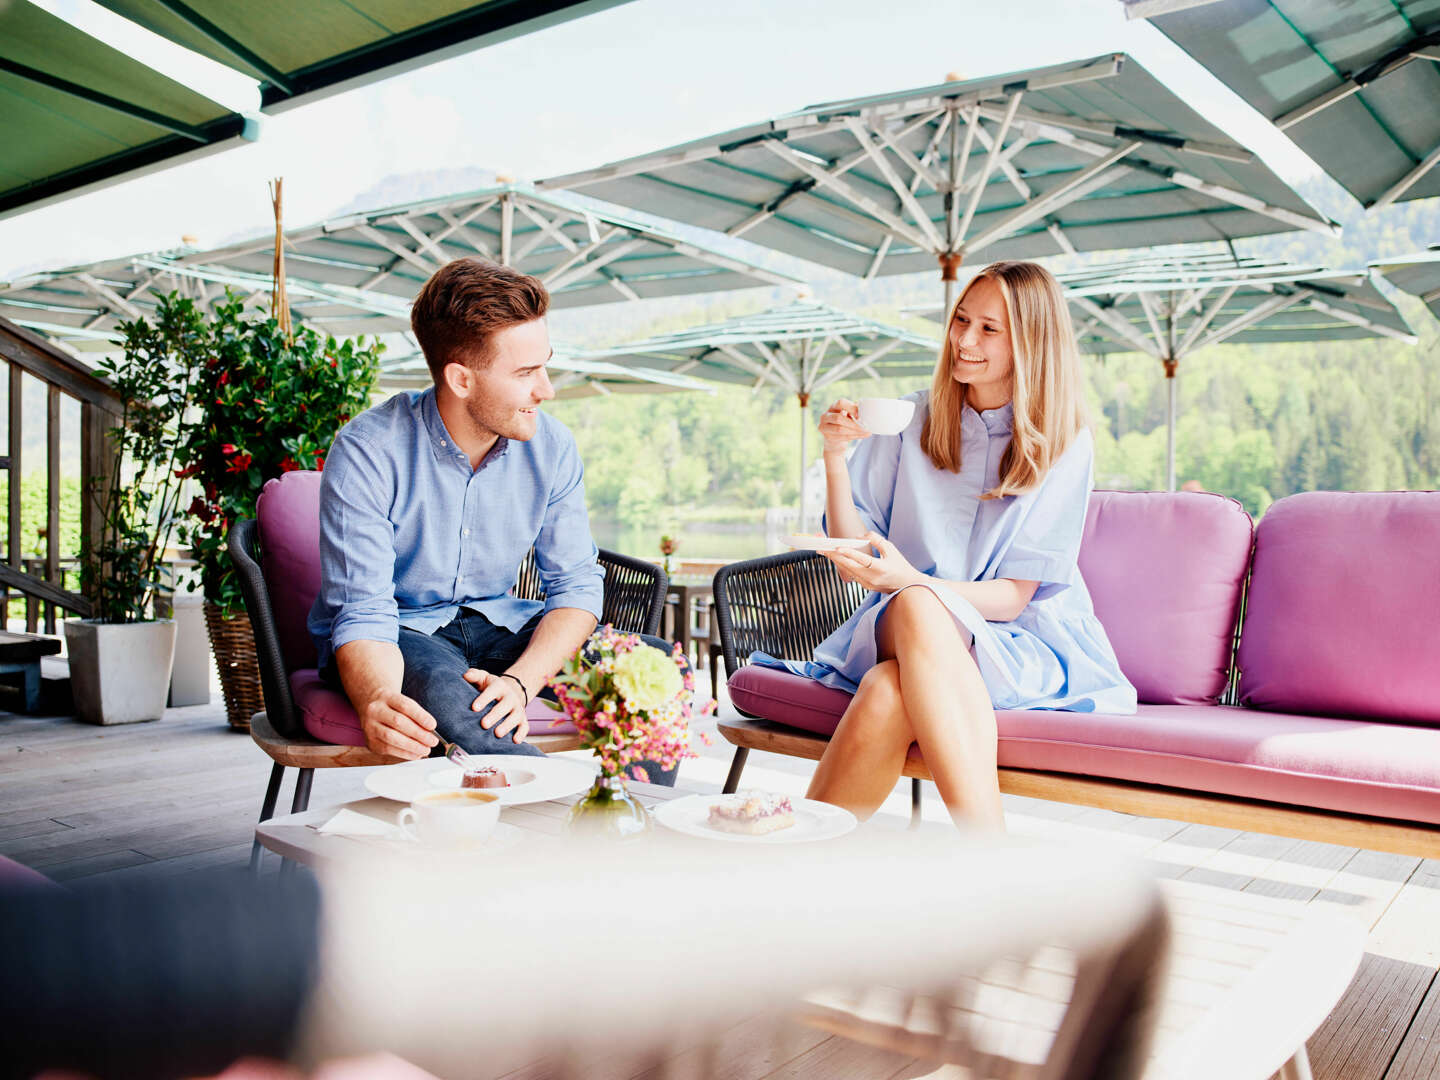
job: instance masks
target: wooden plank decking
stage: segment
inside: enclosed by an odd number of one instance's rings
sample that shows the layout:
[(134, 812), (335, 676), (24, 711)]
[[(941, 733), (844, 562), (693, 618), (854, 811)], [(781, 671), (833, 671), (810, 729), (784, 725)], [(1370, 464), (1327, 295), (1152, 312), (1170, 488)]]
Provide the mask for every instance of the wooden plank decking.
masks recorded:
[[(0, 713), (0, 852), (61, 882), (100, 875), (149, 876), (244, 866), (270, 763), (247, 737), (228, 730), (219, 700), (214, 705), (170, 710), (160, 722), (112, 728), (93, 728), (69, 718)], [(1316, 1080), (1440, 1080), (1440, 862), (1006, 796), (1007, 821), (1017, 834), (1120, 847), (1154, 860), (1162, 874), (1211, 886), (1260, 893), (1298, 904), (1338, 905), (1366, 920), (1371, 929), (1366, 960), (1345, 998), (1308, 1044)], [(920, 1076), (934, 1068), (819, 1033), (785, 1061), (759, 1058), (745, 1076)], [(802, 794), (812, 766), (808, 762), (755, 753), (746, 769), (746, 784)], [(728, 765), (729, 747), (717, 738), (701, 758), (682, 767), (682, 783), (697, 790), (718, 791)], [(362, 796), (364, 769), (317, 773), (311, 804), (317, 808)], [(898, 828), (909, 811), (908, 786), (902, 785), (883, 811)], [(925, 815), (939, 827), (945, 818), (932, 789)], [(288, 783), (279, 805), (288, 807)]]

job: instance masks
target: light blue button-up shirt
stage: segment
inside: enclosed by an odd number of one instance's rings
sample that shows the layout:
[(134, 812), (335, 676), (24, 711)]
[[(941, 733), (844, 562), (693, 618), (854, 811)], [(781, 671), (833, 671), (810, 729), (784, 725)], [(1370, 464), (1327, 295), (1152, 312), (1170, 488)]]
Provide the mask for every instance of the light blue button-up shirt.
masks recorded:
[[(604, 580), (588, 523), (580, 458), (572, 434), (560, 421), (540, 412), (535, 437), (523, 442), (501, 438), (473, 472), (466, 452), (456, 447), (437, 409), (433, 388), (419, 393), (401, 393), (350, 421), (339, 433), (325, 460), (320, 497), (321, 588), (307, 622), (323, 666), (340, 646), (357, 639), (396, 643), (401, 626), (430, 634), (449, 623), (463, 607), (477, 612), (515, 632), (539, 611), (571, 606), (601, 616)], [(510, 594), (522, 559), (533, 545), (546, 601), (522, 600)]]

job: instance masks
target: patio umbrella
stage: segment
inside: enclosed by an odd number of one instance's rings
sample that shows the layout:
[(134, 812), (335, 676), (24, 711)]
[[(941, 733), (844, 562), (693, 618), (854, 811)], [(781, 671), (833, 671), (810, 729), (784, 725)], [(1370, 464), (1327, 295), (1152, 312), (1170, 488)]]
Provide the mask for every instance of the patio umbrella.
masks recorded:
[[(258, 137), (260, 116), (233, 113), (25, 0), (0, 3), (0, 145), (7, 149), (0, 163), (0, 218)], [(259, 81), (261, 112), (277, 113), (300, 104), (612, 6), (625, 0), (549, 0), (540, 4), (463, 0), (368, 0), (361, 6), (342, 0), (309, 0), (302, 4), (255, 4), (218, 0), (99, 0), (119, 16)]]
[[(300, 229), (286, 236), (287, 283), (294, 317), (324, 332), (340, 336), (408, 331), (410, 302), (428, 276), (450, 259), (475, 254), (539, 276), (551, 290), (554, 308), (771, 285), (799, 285), (794, 278), (666, 226), (649, 223), (590, 200), (558, 193), (538, 195), (526, 185), (508, 184), (478, 192), (349, 215)], [(0, 283), (0, 314), (82, 349), (87, 341), (108, 341), (113, 326), (151, 307), (150, 291), (178, 289), (200, 302), (214, 302), (228, 286), (251, 298), (270, 292), (275, 235), (267, 234), (208, 251), (186, 249), (118, 258)]]
[(1376, 289), (1368, 271), (1332, 271), (1325, 268), (1253, 263), (1195, 269), (1186, 258), (1177, 258), (1168, 271), (1157, 265), (1137, 273), (1127, 267), (1108, 277), (1091, 270), (1059, 276), (1069, 301), (1082, 347), (1096, 353), (1140, 350), (1163, 364), (1167, 382), (1167, 488), (1176, 490), (1177, 373), (1180, 362), (1198, 349), (1226, 342), (1255, 344), (1388, 337), (1414, 345), (1418, 340), (1401, 313)]
[(948, 309), (961, 260), (1013, 258), (1241, 237), (1299, 229), (1338, 231), (1243, 147), (1212, 126), (1127, 55), (1111, 56), (821, 105), (642, 156), (540, 182), (540, 189), (571, 189), (743, 238), (863, 277), (940, 268)]
[(809, 403), (813, 394), (843, 379), (859, 376), (931, 375), (941, 343), (930, 337), (809, 301), (799, 301), (764, 312), (585, 353), (586, 360), (613, 360), (716, 381), (752, 385), (754, 389), (769, 385), (795, 394), (800, 407), (800, 507), (797, 527), (804, 530)]
[(1377, 270), (1395, 287), (1419, 297), (1436, 317), (1440, 319), (1440, 244), (1433, 245), (1425, 252), (1404, 256), (1391, 260), (1380, 260), (1370, 263), (1371, 267)]
[(1265, 0), (1123, 0), (1130, 18), (1144, 17), (1266, 117), (1367, 208), (1382, 207), (1396, 201), (1440, 195), (1440, 41), (1440, 7), (1431, 0), (1308, 0), (1281, 4)]
[[(1388, 337), (1414, 345), (1418, 340), (1401, 313), (1377, 290), (1368, 271), (1339, 271), (1246, 259), (1176, 253), (1088, 267), (1058, 274), (1068, 300), (1081, 348), (1101, 356), (1114, 352), (1142, 352), (1162, 362), (1167, 380), (1167, 489), (1176, 488), (1177, 373), (1180, 362), (1198, 349), (1226, 342), (1253, 344)], [(927, 318), (942, 318), (939, 311), (916, 312)]]
[[(291, 279), (323, 287), (352, 288), (409, 302), (438, 267), (457, 257), (478, 256), (538, 276), (551, 292), (554, 308), (766, 286), (800, 284), (795, 278), (704, 240), (696, 231), (648, 221), (589, 199), (535, 190), (528, 184), (507, 183), (474, 192), (351, 214), (288, 232), (286, 257)], [(175, 263), (256, 274), (268, 273), (273, 251), (273, 235), (269, 234), (208, 251), (178, 256)]]

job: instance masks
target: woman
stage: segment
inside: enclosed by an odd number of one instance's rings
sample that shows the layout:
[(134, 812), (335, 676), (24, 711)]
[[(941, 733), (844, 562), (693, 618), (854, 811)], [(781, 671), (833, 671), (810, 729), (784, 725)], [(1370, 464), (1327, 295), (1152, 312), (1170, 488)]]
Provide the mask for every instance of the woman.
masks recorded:
[[(825, 412), (820, 422), (827, 476), (827, 535), (867, 539), (870, 549), (826, 551), (841, 577), (872, 590), (859, 611), (816, 650), (814, 662), (783, 666), (855, 694), (815, 774), (808, 796), (847, 807), (865, 819), (894, 789), (911, 743), (917, 744), (954, 820), (1002, 827), (994, 708), (1135, 712), (1136, 693), (1122, 673), (1077, 569), (1077, 559), (1092, 482), (1093, 440), (1087, 424), (1075, 336), (1061, 289), (1049, 272), (1034, 263), (1001, 261), (982, 270), (955, 303), (930, 391), (911, 395), (917, 406), (911, 424), (897, 437), (873, 437), (859, 424), (857, 405), (842, 398)], [(844, 451), (855, 438), (864, 440), (846, 467)]]

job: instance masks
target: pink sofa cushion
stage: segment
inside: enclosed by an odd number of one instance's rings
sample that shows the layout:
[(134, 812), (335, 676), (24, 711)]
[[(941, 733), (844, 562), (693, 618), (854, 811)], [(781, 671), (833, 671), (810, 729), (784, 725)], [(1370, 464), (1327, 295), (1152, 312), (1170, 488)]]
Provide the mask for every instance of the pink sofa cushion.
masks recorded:
[[(361, 746), (365, 744), (358, 717), (345, 695), (322, 682), (315, 668), (296, 670), (290, 676), (290, 686), (307, 732), (318, 741), (331, 744)], [(526, 712), (532, 735), (574, 733), (576, 729), (563, 715), (550, 709), (542, 701), (532, 701)]]
[(1440, 684), (1436, 642), (1440, 642), (1440, 492), (1312, 492), (1286, 497), (1271, 505), (1259, 524), (1249, 597), (1238, 657), (1241, 703), (1269, 710), (1363, 717), (1440, 726)]
[(1252, 520), (1237, 501), (1209, 493), (1097, 491), (1093, 494), (1079, 557), (1080, 570), (1123, 672), (1136, 688), (1139, 702), (1162, 704), (1214, 704), (1225, 689), (1236, 620), (1252, 544)]
[(319, 519), (320, 471), (292, 471), (266, 482), (257, 501), (257, 517), (264, 574), (267, 584), (279, 642), (286, 671), (315, 667), (318, 657), (307, 627), (308, 615), (320, 588)]
[[(1440, 732), (1428, 728), (1272, 712), (1225, 706), (1141, 705), (1137, 714), (1123, 716), (1040, 710), (998, 711), (1000, 766), (1094, 776), (1352, 813), (1440, 824)], [(832, 734), (851, 696), (783, 671), (748, 665), (729, 680), (732, 701), (743, 712), (819, 734)]]

